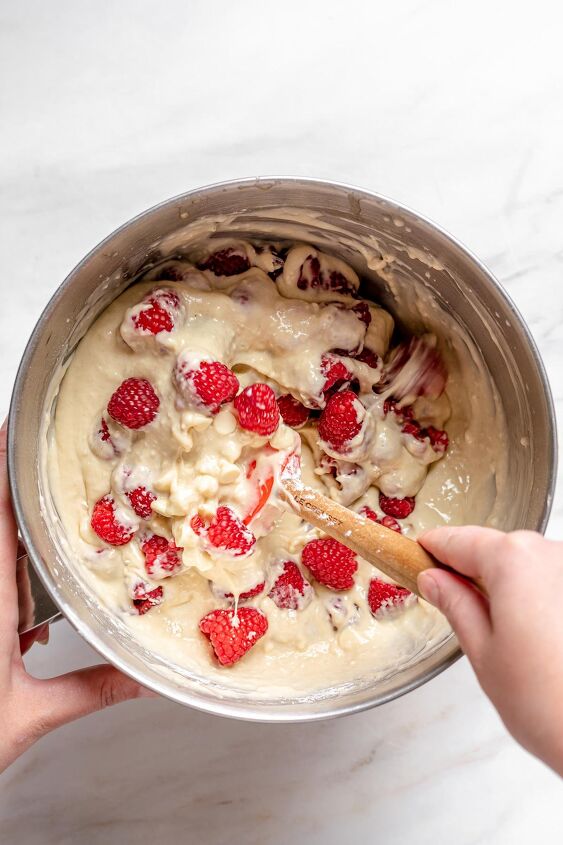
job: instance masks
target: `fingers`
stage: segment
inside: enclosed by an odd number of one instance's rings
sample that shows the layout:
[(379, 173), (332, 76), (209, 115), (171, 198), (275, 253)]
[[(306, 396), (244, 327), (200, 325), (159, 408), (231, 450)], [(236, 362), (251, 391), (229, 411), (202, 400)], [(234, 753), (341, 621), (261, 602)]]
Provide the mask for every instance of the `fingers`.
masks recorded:
[(34, 681), (35, 698), (40, 709), (35, 734), (39, 736), (73, 720), (121, 702), (140, 697), (146, 697), (149, 693), (136, 682), (109, 665), (98, 665), (66, 674), (46, 681)]
[(12, 510), (7, 471), (6, 421), (0, 430), (0, 607), (2, 607), (1, 624), (3, 631), (14, 627), (14, 619), (17, 627), (17, 614), (18, 610), (16, 581), (15, 577), (18, 540), (17, 529)]
[(418, 577), (418, 585), (422, 595), (445, 615), (455, 632), (462, 648), (474, 666), (480, 665), (492, 635), (492, 628), (486, 600), (474, 589), (453, 574), (436, 568), (423, 571)]
[(16, 580), (18, 604), (18, 630), (23, 630), (32, 629), (35, 617), (35, 601), (32, 592), (28, 569), (29, 563), (27, 556), (23, 556), (18, 559), (16, 563)]
[(494, 529), (475, 526), (465, 527), (444, 527), (431, 530), (423, 534), (418, 540), (424, 547), (440, 561), (461, 573), (470, 577), (482, 579), (483, 583), (488, 586), (491, 573), (498, 558), (499, 545), (505, 540), (506, 535), (502, 532)]

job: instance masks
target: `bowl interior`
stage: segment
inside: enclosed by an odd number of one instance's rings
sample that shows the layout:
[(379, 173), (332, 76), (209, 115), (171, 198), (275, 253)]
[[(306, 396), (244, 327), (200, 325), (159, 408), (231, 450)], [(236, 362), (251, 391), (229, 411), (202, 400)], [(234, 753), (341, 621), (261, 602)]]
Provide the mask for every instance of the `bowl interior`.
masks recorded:
[(551, 503), (556, 455), (551, 400), (540, 359), (520, 316), (483, 266), (452, 239), (423, 218), (383, 198), (348, 187), (300, 179), (266, 179), (223, 184), (175, 198), (143, 214), (111, 235), (82, 261), (53, 297), (33, 334), (21, 364), (14, 391), (9, 430), (10, 476), (16, 512), (25, 543), (40, 577), (69, 620), (92, 645), (114, 664), (163, 695), (208, 711), (248, 719), (278, 721), (323, 718), (377, 705), (412, 689), (449, 665), (460, 653), (454, 636), (448, 637), (433, 650), (383, 679), (331, 688), (311, 696), (292, 699), (251, 700), (248, 694), (212, 683), (170, 665), (133, 642), (130, 631), (98, 604), (67, 561), (64, 541), (45, 519), (44, 501), (49, 499), (42, 460), (55, 393), (51, 382), (97, 315), (146, 267), (205, 237), (224, 234), (246, 237), (270, 236), (310, 242), (338, 253), (367, 280), (367, 292), (397, 316), (417, 327), (419, 294), (452, 316), (475, 343), (494, 381), (508, 422), (506, 448), (510, 469), (511, 498), (501, 520), (503, 529), (544, 529)]

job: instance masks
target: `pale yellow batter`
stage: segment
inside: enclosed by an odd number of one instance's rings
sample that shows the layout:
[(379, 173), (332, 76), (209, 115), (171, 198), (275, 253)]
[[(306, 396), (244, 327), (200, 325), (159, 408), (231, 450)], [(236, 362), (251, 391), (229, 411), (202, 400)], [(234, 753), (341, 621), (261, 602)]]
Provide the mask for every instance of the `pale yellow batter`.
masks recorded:
[[(446, 523), (495, 522), (495, 504), (503, 457), (498, 452), (501, 418), (494, 414), (495, 394), (486, 374), (452, 337), (438, 340), (449, 373), (446, 391), (438, 398), (419, 397), (412, 409), (421, 426), (447, 430), (450, 444), (445, 454), (404, 431), (396, 415), (384, 412), (381, 381), (393, 329), (393, 317), (370, 301), (369, 326), (351, 309), (358, 304), (359, 278), (344, 262), (300, 243), (284, 250), (246, 242), (214, 240), (184, 261), (167, 262), (126, 291), (100, 316), (80, 344), (60, 386), (48, 459), (49, 485), (77, 566), (109, 610), (121, 615), (145, 647), (198, 674), (265, 695), (301, 693), (389, 673), (435, 645), (449, 633), (444, 617), (423, 601), (410, 600), (396, 613), (374, 618), (367, 603), (367, 590), (374, 575), (389, 580), (359, 559), (352, 589), (337, 592), (319, 584), (303, 569), (313, 588), (297, 610), (279, 608), (268, 595), (287, 559), (299, 563), (303, 546), (321, 534), (287, 511), (274, 486), (267, 503), (247, 525), (256, 539), (251, 554), (238, 557), (209, 548), (191, 527), (194, 515), (210, 520), (221, 505), (227, 505), (242, 519), (253, 510), (263, 479), (278, 475), (284, 459), (300, 450), (304, 480), (355, 510), (368, 506), (382, 516), (378, 496), (417, 497), (413, 513), (400, 521), (403, 533), (414, 538), (427, 527)], [(281, 422), (270, 437), (242, 430), (230, 401), (215, 414), (197, 404), (178, 377), (178, 368), (194, 368), (203, 360), (221, 361), (235, 372), (241, 387), (265, 381), (278, 395), (291, 394), (317, 413), (325, 405), (323, 356), (335, 352), (354, 378), (365, 418), (361, 433), (344, 455), (319, 438), (316, 419), (297, 431)], [(265, 581), (264, 591), (240, 605), (257, 608), (267, 616), (268, 631), (233, 667), (220, 667), (197, 624), (211, 609), (237, 606), (236, 597)], [(148, 379), (161, 401), (155, 420), (137, 431), (121, 426), (106, 412), (109, 398), (122, 381), (131, 377)], [(140, 332), (135, 323), (153, 291), (176, 293), (173, 329), (154, 335)], [(105, 544), (90, 527), (94, 504), (109, 493), (114, 500), (116, 517), (134, 537), (121, 547)], [(148, 575), (141, 543), (151, 532), (167, 538), (180, 549), (181, 565), (171, 574), (157, 569)], [(229, 277), (199, 269), (214, 252), (227, 249), (247, 258), (250, 269)], [(140, 616), (132, 601), (139, 581), (149, 589), (162, 587), (163, 601)], [(144, 520), (134, 513), (128, 494), (140, 485), (155, 492), (151, 516)], [(339, 273), (342, 291), (312, 285), (311, 267), (317, 266), (324, 279)], [(375, 367), (342, 353), (345, 349), (355, 355), (365, 347), (381, 359)], [(100, 437), (102, 419), (108, 436)], [(478, 396), (482, 413), (475, 413)], [(467, 391), (468, 378), (476, 390)]]

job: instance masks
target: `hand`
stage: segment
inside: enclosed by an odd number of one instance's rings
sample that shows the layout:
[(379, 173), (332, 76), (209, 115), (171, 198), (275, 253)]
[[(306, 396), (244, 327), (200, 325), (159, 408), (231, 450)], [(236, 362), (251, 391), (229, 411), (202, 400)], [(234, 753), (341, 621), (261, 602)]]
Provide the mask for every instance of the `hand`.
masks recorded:
[[(0, 432), (0, 619), (0, 771), (2, 771), (39, 738), (55, 728), (75, 719), (115, 703), (148, 694), (143, 688), (111, 666), (101, 665), (77, 671), (47, 680), (38, 680), (27, 673), (22, 656), (37, 640), (46, 641), (49, 627), (45, 626), (30, 634), (18, 635), (18, 619), (19, 615), (16, 564), (18, 545), (17, 530), (11, 507), (6, 468), (6, 429), (4, 424)], [(26, 574), (19, 573), (20, 580)]]
[(435, 529), (424, 534), (420, 539), (421, 544), (438, 559), (464, 575), (481, 578), (489, 596), (489, 600), (455, 575), (440, 569), (427, 570), (420, 575), (418, 582), (421, 593), (447, 617), (474, 669), (483, 689), (497, 709), (509, 731), (527, 749), (563, 775), (563, 732), (561, 728), (561, 709), (563, 702), (563, 614), (561, 603), (563, 592), (563, 543), (550, 541), (533, 532), (521, 531), (508, 534), (488, 528), (464, 527)]

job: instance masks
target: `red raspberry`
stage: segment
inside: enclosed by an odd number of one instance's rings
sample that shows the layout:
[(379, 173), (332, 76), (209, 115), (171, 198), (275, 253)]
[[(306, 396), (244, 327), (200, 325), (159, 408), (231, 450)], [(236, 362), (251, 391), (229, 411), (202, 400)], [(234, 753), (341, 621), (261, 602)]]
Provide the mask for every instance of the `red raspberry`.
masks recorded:
[(99, 437), (102, 441), (112, 443), (111, 439), (111, 435), (105, 419), (102, 416), (100, 428), (98, 432)]
[(398, 533), (402, 533), (402, 529), (399, 523), (392, 516), (386, 515), (377, 520), (378, 523)]
[(260, 255), (266, 252), (271, 256), (272, 266), (272, 270), (268, 273), (268, 275), (274, 282), (283, 271), (286, 256), (289, 249), (285, 248), (277, 249), (271, 245), (264, 246), (266, 247), (255, 246), (256, 253)]
[[(111, 459), (112, 455), (114, 456), (119, 455), (121, 450), (117, 447), (111, 436), (111, 433), (104, 417), (102, 417), (100, 421), (99, 426), (95, 434), (95, 438), (100, 441), (100, 448), (99, 450), (95, 440), (94, 450), (97, 455), (106, 459)], [(108, 444), (107, 448), (101, 444)]]
[(374, 352), (370, 348), (364, 347), (362, 351), (353, 356), (358, 360), (362, 362), (375, 369), (381, 368), (381, 358)]
[(193, 391), (200, 402), (214, 414), (218, 412), (222, 404), (232, 401), (235, 397), (239, 388), (239, 383), (237, 377), (225, 364), (215, 361), (202, 361), (197, 369), (183, 371), (181, 364), (177, 368), (176, 375), (178, 379), (183, 379)]
[(119, 546), (127, 544), (132, 538), (135, 532), (133, 529), (118, 522), (115, 515), (115, 502), (111, 495), (108, 494), (99, 500), (94, 506), (91, 518), (91, 526), (95, 533), (103, 540), (109, 544), (115, 546)]
[(379, 505), (385, 514), (396, 519), (404, 519), (410, 515), (414, 509), (415, 505), (415, 498), (413, 497), (398, 498), (388, 497), (380, 493), (379, 496)]
[(163, 587), (159, 586), (151, 590), (149, 589), (147, 584), (143, 582), (139, 582), (133, 589), (133, 603), (139, 615), (143, 615), (156, 606), (162, 603), (163, 599)]
[(158, 281), (162, 281), (166, 280), (173, 281), (182, 281), (184, 277), (184, 273), (180, 267), (174, 265), (170, 265), (161, 269), (158, 274), (155, 278)]
[(402, 533), (402, 529), (399, 523), (391, 516), (386, 515), (381, 518), (378, 517), (376, 512), (367, 506), (364, 506), (359, 513), (373, 521), (398, 533)]
[(297, 282), (297, 287), (302, 290), (319, 287), (321, 284), (321, 271), (319, 259), (315, 256), (309, 255), (305, 260), (301, 266), (299, 276)]
[(297, 610), (303, 607), (305, 597), (311, 593), (312, 589), (309, 583), (304, 577), (296, 563), (292, 561), (286, 561), (284, 564), (284, 569), (275, 582), (269, 594), (269, 598), (281, 609), (288, 609)]
[(360, 432), (365, 411), (355, 394), (350, 389), (336, 393), (330, 397), (325, 408), (322, 412), (319, 421), (319, 437), (337, 451), (345, 451), (347, 444)]
[(332, 271), (327, 274), (322, 272), (319, 259), (315, 256), (309, 255), (305, 260), (301, 266), (299, 276), (297, 282), (297, 287), (302, 290), (319, 288), (325, 291), (331, 291), (346, 294), (355, 294), (356, 290), (354, 286), (349, 282), (343, 274), (337, 271)]
[(310, 541), (304, 548), (302, 554), (302, 562), (308, 568), (315, 579), (320, 583), (335, 590), (346, 590), (354, 587), (354, 580), (353, 576), (357, 569), (357, 561), (354, 552), (333, 538), (326, 538)]
[(160, 405), (160, 401), (152, 386), (148, 380), (140, 378), (128, 378), (120, 385), (110, 398), (107, 408), (109, 415), (117, 422), (128, 428), (136, 430), (148, 425), (155, 419)]
[(321, 371), (325, 378), (325, 382), (322, 389), (323, 394), (327, 394), (332, 388), (341, 386), (345, 383), (351, 381), (354, 377), (342, 361), (335, 356), (329, 353), (321, 356)]
[(211, 546), (223, 550), (236, 557), (248, 554), (257, 540), (252, 533), (228, 506), (220, 506), (211, 522), (207, 528), (199, 515), (194, 516), (190, 523), (193, 530), (199, 536), (206, 537)]
[(449, 439), (446, 431), (437, 429), (432, 426), (430, 426), (425, 430), (429, 438), (433, 449), (439, 453), (445, 453), (449, 445)]
[(352, 311), (357, 314), (359, 318), (365, 325), (367, 329), (371, 323), (372, 317), (367, 303), (362, 301), (353, 306)]
[(395, 399), (389, 398), (384, 401), (384, 414), (386, 415), (392, 411), (400, 420), (398, 421), (413, 420), (414, 414), (412, 407), (408, 406), (399, 407)]
[(338, 471), (338, 465), (336, 459), (329, 455), (321, 452), (318, 468), (322, 470), (322, 474), (328, 474), (335, 478), (337, 477)]
[(199, 536), (205, 536), (206, 531), (206, 527), (204, 522), (199, 515), (194, 515), (190, 521), (190, 525), (193, 531)]
[(356, 292), (356, 288), (348, 280), (343, 274), (337, 271), (332, 271), (328, 274), (328, 280), (325, 274), (322, 278), (323, 286), (328, 290), (345, 294), (353, 294)]
[(402, 433), (408, 434), (412, 436), (421, 441), (423, 441), (427, 435), (426, 430), (421, 427), (419, 423), (415, 420), (407, 420), (403, 425), (401, 429)]
[(152, 502), (156, 500), (156, 496), (144, 486), (140, 486), (127, 493), (127, 496), (136, 515), (145, 520), (150, 519), (152, 515)]
[(308, 408), (290, 394), (284, 394), (277, 399), (277, 404), (283, 420), (286, 425), (295, 428), (299, 428), (305, 424), (309, 418), (310, 412)]
[(242, 428), (255, 432), (263, 436), (269, 436), (276, 430), (279, 424), (280, 414), (274, 391), (267, 384), (258, 382), (251, 385), (243, 390), (234, 400), (234, 407), (238, 414), (239, 422)]
[(198, 263), (197, 267), (201, 270), (210, 270), (215, 276), (231, 276), (240, 274), (247, 271), (250, 267), (250, 263), (247, 255), (231, 247), (227, 247), (212, 254), (202, 262)]
[(409, 590), (392, 584), (387, 583), (377, 578), (373, 578), (370, 582), (368, 590), (368, 603), (371, 611), (374, 616), (379, 617), (383, 616), (392, 611), (403, 607), (405, 604), (413, 595)]
[[(240, 594), (238, 598), (239, 601), (247, 600), (256, 596), (263, 592), (265, 586), (265, 582), (261, 582), (253, 588)], [(230, 599), (234, 598), (234, 593), (225, 593), (225, 598)]]
[(169, 576), (177, 572), (180, 568), (182, 564), (181, 555), (182, 549), (177, 547), (174, 542), (159, 535), (151, 535), (142, 542), (141, 549), (145, 557), (145, 567), (148, 575), (156, 578)]
[(142, 310), (133, 317), (133, 322), (136, 328), (142, 332), (149, 333), (155, 335), (162, 331), (171, 332), (174, 327), (174, 320), (171, 311), (178, 308), (180, 303), (179, 297), (172, 291), (163, 290), (155, 292), (146, 299), (147, 307)]
[(217, 609), (210, 612), (200, 620), (199, 627), (202, 633), (207, 637), (220, 664), (225, 666), (233, 664), (243, 657), (267, 631), (268, 623), (266, 616), (256, 609), (251, 607), (238, 608), (236, 615), (234, 609)]

